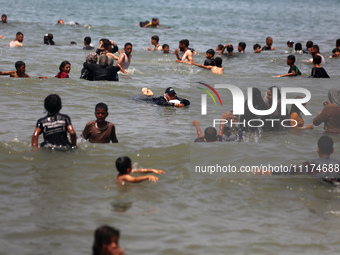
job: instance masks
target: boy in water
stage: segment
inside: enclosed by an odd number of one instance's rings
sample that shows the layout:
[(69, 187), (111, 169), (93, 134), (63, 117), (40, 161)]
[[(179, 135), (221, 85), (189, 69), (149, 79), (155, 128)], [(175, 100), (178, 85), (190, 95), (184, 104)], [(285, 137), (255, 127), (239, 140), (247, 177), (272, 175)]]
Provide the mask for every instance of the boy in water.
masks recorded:
[(329, 56), (329, 58), (338, 58), (340, 54), (340, 49), (336, 48), (335, 47), (332, 51), (332, 56)]
[(10, 77), (19, 78), (32, 78), (26, 73), (26, 66), (24, 62), (22, 61), (17, 61), (15, 64), (16, 71), (14, 71), (0, 72), (0, 75), (9, 75)]
[(239, 42), (238, 47), (238, 52), (240, 53), (244, 53), (245, 51), (246, 45), (247, 44), (243, 42)]
[(162, 45), (163, 53), (164, 54), (169, 54), (170, 52), (169, 53), (170, 49), (168, 44), (164, 44)]
[(91, 37), (88, 36), (84, 38), (84, 45), (83, 50), (92, 50), (95, 48), (90, 45), (91, 43)]
[(1, 23), (7, 23), (7, 15), (6, 14), (2, 14), (1, 19)]
[(210, 49), (206, 51), (206, 60), (204, 62), (204, 66), (215, 66), (214, 57), (215, 51), (212, 49)]
[[(48, 114), (42, 118), (37, 121), (36, 128), (32, 137), (32, 147), (38, 147), (38, 137), (42, 132), (44, 137), (44, 142), (39, 146), (41, 147), (45, 146), (52, 147), (56, 147), (71, 148), (72, 146), (76, 146), (76, 133), (73, 128), (70, 117), (68, 115), (60, 114), (59, 111), (61, 110), (62, 106), (61, 98), (56, 94), (51, 94), (45, 98), (44, 102), (44, 106)], [(71, 144), (67, 137), (67, 132), (69, 132), (71, 139)]]
[(320, 65), (322, 61), (322, 59), (320, 55), (314, 55), (313, 58), (313, 63), (314, 67), (312, 68), (311, 75), (312, 78), (330, 78), (325, 69)]
[(150, 48), (152, 47), (147, 47), (147, 50), (150, 51), (154, 50), (159, 51), (163, 50), (162, 49), (162, 47), (163, 46), (159, 45), (159, 37), (156, 35), (155, 35), (151, 37), (151, 43), (154, 47), (154, 49)]
[(106, 225), (100, 226), (102, 227), (97, 228), (94, 234), (94, 242), (92, 248), (92, 255), (124, 255), (124, 248), (119, 248), (119, 240), (120, 234), (119, 230), (116, 229), (112, 227)]
[(227, 51), (227, 52), (229, 52), (224, 55), (230, 56), (234, 55), (233, 51), (234, 49), (232, 44), (228, 44), (226, 45), (225, 45), (222, 49), (220, 53), (221, 55), (224, 54), (224, 50), (227, 49)]
[(106, 119), (109, 114), (107, 105), (104, 103), (98, 103), (95, 108), (95, 115), (97, 120), (87, 123), (82, 133), (82, 136), (86, 141), (88, 138), (91, 143), (110, 143), (111, 140), (113, 144), (118, 142), (115, 131), (115, 127), (113, 123), (109, 122), (106, 121)]
[(276, 50), (272, 47), (273, 41), (273, 39), (271, 37), (267, 37), (266, 40), (266, 44), (262, 49), (262, 51), (267, 50)]
[(116, 161), (116, 167), (119, 174), (118, 174), (116, 179), (119, 184), (124, 185), (126, 181), (127, 182), (136, 183), (142, 182), (147, 180), (155, 182), (157, 182), (159, 178), (154, 176), (150, 175), (135, 177), (134, 177), (129, 174), (134, 173), (154, 173), (160, 175), (160, 174), (164, 174), (166, 173), (162, 170), (152, 169), (132, 169), (132, 163), (130, 158), (125, 156), (126, 157), (119, 157)]
[(275, 76), (278, 77), (292, 76), (296, 76), (301, 75), (301, 73), (298, 68), (298, 67), (294, 65), (295, 61), (296, 60), (294, 55), (289, 55), (287, 58), (287, 65), (291, 66), (290, 67), (290, 69), (289, 69), (287, 74), (279, 75)]
[[(10, 77), (19, 78), (32, 78), (26, 73), (26, 66), (24, 62), (22, 61), (17, 61), (15, 64), (16, 71), (12, 71), (2, 72), (0, 70), (0, 75), (9, 75)], [(48, 79), (48, 77), (44, 77), (42, 76), (37, 78), (44, 79)]]
[(254, 51), (254, 53), (261, 53), (261, 46), (259, 44), (255, 44), (253, 47)]
[(121, 51), (119, 52), (120, 54), (119, 60), (118, 61), (116, 65), (116, 66), (120, 67), (121, 71), (126, 74), (128, 74), (126, 70), (124, 69), (128, 69), (131, 62), (132, 54), (131, 56), (132, 50), (132, 44), (128, 42), (128, 43), (125, 44), (124, 49), (125, 53), (122, 53), (121, 55)]
[(16, 47), (23, 46), (23, 43), (22, 43), (24, 39), (24, 37), (23, 33), (19, 32), (17, 32), (16, 37), (16, 39), (15, 40), (10, 42), (7, 46), (10, 47)]
[(161, 25), (160, 23), (159, 25), (159, 19), (157, 18), (152, 18), (152, 22), (148, 23), (143, 26), (144, 28), (147, 27), (155, 27), (159, 28)]
[(215, 66), (207, 66), (196, 63), (192, 63), (192, 64), (205, 69), (210, 69), (213, 74), (224, 74), (224, 68), (222, 66), (222, 59), (220, 57), (216, 57), (218, 58), (215, 58)]

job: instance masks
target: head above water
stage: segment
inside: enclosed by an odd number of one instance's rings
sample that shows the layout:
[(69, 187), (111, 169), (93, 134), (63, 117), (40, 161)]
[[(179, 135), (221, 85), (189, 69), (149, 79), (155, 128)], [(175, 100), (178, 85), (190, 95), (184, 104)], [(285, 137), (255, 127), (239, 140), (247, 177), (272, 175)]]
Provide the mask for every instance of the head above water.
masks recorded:
[(87, 36), (84, 38), (84, 42), (88, 45), (90, 45), (91, 41), (91, 37)]
[(3, 23), (7, 23), (7, 15), (6, 14), (2, 14), (1, 19), (2, 24)]
[(91, 63), (96, 63), (97, 61), (97, 54), (93, 52), (89, 53), (86, 55), (86, 62)]
[(217, 132), (215, 128), (213, 127), (207, 127), (204, 132), (204, 136), (206, 140), (206, 142), (215, 142), (217, 139)]
[(295, 46), (295, 51), (299, 51), (302, 50), (302, 44), (300, 43), (296, 43)]
[(97, 228), (94, 234), (94, 242), (92, 248), (93, 255), (101, 255), (112, 254), (112, 248), (118, 248), (119, 237), (120, 235), (120, 231), (112, 227), (107, 225), (104, 225), (98, 228)]
[(22, 67), (20, 66), (25, 66), (25, 63), (22, 61), (18, 61), (15, 63), (15, 67), (18, 71), (18, 68)]
[(121, 175), (128, 174), (128, 169), (131, 169), (132, 165), (131, 159), (129, 157), (125, 156), (123, 157), (119, 157), (116, 161), (116, 166), (117, 170)]
[(62, 107), (62, 105), (61, 98), (56, 94), (51, 94), (45, 98), (44, 103), (44, 107), (48, 113), (48, 115), (55, 115), (57, 112), (58, 114)]
[(244, 42), (239, 42), (238, 47), (238, 51), (244, 51), (246, 47), (246, 43)]
[(24, 40), (24, 36), (22, 32), (17, 32), (16, 35), (16, 40), (20, 42), (22, 42)]
[(218, 67), (222, 67), (222, 58), (218, 57), (216, 57), (215, 60), (215, 65)]

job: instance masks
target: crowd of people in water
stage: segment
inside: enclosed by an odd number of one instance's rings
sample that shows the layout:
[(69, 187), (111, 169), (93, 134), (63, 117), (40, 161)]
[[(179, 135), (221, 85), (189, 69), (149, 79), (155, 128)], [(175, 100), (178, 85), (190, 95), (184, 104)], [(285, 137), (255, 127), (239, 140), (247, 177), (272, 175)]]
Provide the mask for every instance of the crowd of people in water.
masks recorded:
[[(286, 128), (281, 122), (288, 119), (290, 126), (296, 129), (313, 129), (313, 127), (324, 123), (324, 132), (330, 134), (340, 134), (340, 91), (337, 87), (330, 89), (328, 93), (329, 101), (323, 102), (323, 108), (310, 124), (305, 124), (301, 114), (301, 109), (294, 104), (287, 115), (283, 116), (281, 112), (281, 94), (279, 88), (273, 86), (267, 89), (264, 99), (259, 88), (252, 88), (252, 103), (255, 110), (268, 110), (276, 103), (276, 110), (268, 116), (257, 115), (250, 111), (247, 100), (244, 104), (245, 114), (240, 116), (234, 115), (232, 110), (223, 114), (218, 132), (214, 127), (207, 127), (203, 134), (198, 121), (194, 120), (191, 124), (196, 128), (197, 134), (196, 142), (221, 142), (242, 141), (244, 132), (273, 131), (281, 130)], [(81, 72), (80, 78), (92, 81), (119, 81), (119, 72), (127, 74), (131, 62), (133, 45), (129, 42), (124, 44), (124, 54), (112, 40), (102, 38), (96, 51), (91, 44), (91, 37), (85, 36), (83, 50), (92, 51), (86, 55)], [(49, 94), (44, 101), (44, 105), (47, 115), (37, 121), (31, 143), (33, 148), (39, 147), (61, 148), (66, 149), (75, 148), (77, 144), (77, 136), (68, 115), (59, 113), (62, 107), (61, 98), (56, 94)], [(194, 55), (198, 53), (189, 46), (189, 40), (183, 38), (173, 53), (176, 57), (176, 62), (194, 65), (209, 70), (214, 74), (224, 74), (222, 63), (223, 56), (235, 56), (234, 49), (232, 44), (217, 45), (216, 49), (207, 49), (206, 54), (206, 59), (203, 64), (194, 63)], [(88, 122), (81, 134), (82, 138), (92, 143), (118, 143), (114, 124), (105, 120), (109, 114), (108, 107), (105, 103), (98, 103), (95, 107), (95, 120)], [(302, 45), (289, 40), (287, 46), (293, 53), (287, 56), (288, 73), (276, 77), (292, 77), (302, 75), (299, 69), (295, 64), (295, 54), (311, 54), (310, 62), (314, 65), (311, 72), (311, 78), (330, 78), (323, 66), (326, 60), (320, 53), (319, 47), (311, 41), (306, 42), (306, 48), (302, 50)], [(146, 181), (158, 182), (158, 177), (151, 175), (146, 175), (135, 177), (130, 174), (135, 173), (142, 173), (165, 174), (164, 170), (150, 169), (133, 169), (131, 159), (127, 157), (119, 157), (116, 161), (117, 175), (116, 179), (118, 184), (135, 183)], [(327, 170), (334, 166), (340, 167), (340, 161), (329, 158), (333, 151), (333, 140), (328, 136), (322, 136), (318, 142), (318, 150), (319, 158), (304, 162), (299, 169), (291, 169), (290, 173), (309, 173), (312, 166), (326, 166)], [(114, 254), (124, 254), (124, 250), (118, 247), (119, 231), (109, 226), (102, 226), (96, 230), (93, 248), (93, 254), (106, 254), (110, 251)], [(140, 99), (160, 106), (185, 107), (191, 104), (189, 100), (178, 97), (173, 87), (167, 87), (163, 95), (155, 97), (150, 89), (144, 87)], [(15, 65), (16, 71), (0, 72), (0, 75), (5, 75), (16, 78), (31, 78), (26, 72), (26, 64), (22, 61), (17, 61)], [(340, 182), (339, 172), (321, 171), (314, 171), (314, 175), (328, 182), (335, 184)], [(159, 36), (155, 35), (151, 37), (152, 47), (148, 47), (146, 51), (157, 51), (167, 54), (171, 54), (169, 44), (159, 45)], [(59, 71), (55, 77), (59, 79), (69, 78), (71, 63), (65, 60), (60, 64)], [(267, 37), (265, 46), (261, 47), (258, 43), (253, 46), (254, 53), (258, 55), (262, 51), (274, 51), (273, 44), (273, 38)], [(15, 39), (9, 43), (7, 47), (23, 47), (24, 33), (18, 32)], [(153, 18), (151, 22), (147, 21), (136, 24), (143, 28), (152, 27), (157, 28), (162, 27), (158, 18)], [(43, 43), (47, 45), (55, 45), (53, 34), (49, 33), (43, 36)], [(340, 48), (340, 38), (338, 40), (330, 58), (339, 58)], [(244, 54), (246, 49), (246, 42), (239, 42), (237, 49), (239, 54)], [(1, 18), (2, 23), (7, 23), (7, 17), (4, 13)], [(38, 139), (42, 133), (44, 141), (39, 144)], [(64, 20), (59, 20), (58, 24), (64, 25)], [(249, 123), (253, 125), (239, 125), (239, 123)], [(43, 79), (48, 79), (48, 77), (37, 77)], [(265, 172), (269, 174), (278, 174), (276, 173)], [(306, 108), (306, 102), (302, 105)], [(216, 53), (220, 56), (215, 58)], [(232, 126), (233, 122), (238, 124)], [(268, 119), (277, 121), (267, 121)]]

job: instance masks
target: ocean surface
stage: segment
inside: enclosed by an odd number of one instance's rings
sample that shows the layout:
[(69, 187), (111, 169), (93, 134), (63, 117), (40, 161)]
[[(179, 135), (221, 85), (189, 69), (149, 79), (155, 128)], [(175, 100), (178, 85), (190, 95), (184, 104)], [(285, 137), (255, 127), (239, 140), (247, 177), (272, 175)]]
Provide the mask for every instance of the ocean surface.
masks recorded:
[[(228, 173), (212, 174), (195, 172), (196, 167), (223, 165), (238, 169), (242, 166), (270, 165), (274, 166), (296, 164), (317, 157), (317, 140), (323, 133), (322, 125), (310, 130), (289, 130), (254, 134), (244, 133), (244, 142), (216, 143), (193, 143), (197, 133), (190, 121), (199, 120), (202, 131), (233, 106), (231, 94), (227, 90), (219, 89), (223, 105), (216, 105), (208, 95), (208, 115), (201, 115), (201, 93), (199, 82), (210, 84), (232, 84), (239, 87), (245, 94), (248, 87), (258, 87), (264, 96), (268, 86), (307, 88), (313, 96), (306, 106), (312, 115), (302, 117), (308, 125), (319, 112), (330, 88), (339, 87), (340, 59), (328, 59), (339, 35), (339, 0), (281, 1), (248, 0), (244, 1), (164, 1), (117, 1), (62, 0), (48, 1), (26, 0), (8, 1), (0, 0), (2, 12), (8, 15), (8, 24), (0, 24), (0, 57), (0, 71), (15, 70), (14, 63), (19, 60), (26, 62), (26, 71), (31, 77), (48, 76), (48, 80), (0, 77), (0, 254), (42, 254), (91, 254), (94, 230), (105, 223), (121, 230), (120, 246), (125, 248), (127, 254), (170, 255), (187, 254), (337, 254), (340, 248), (339, 230), (340, 218), (340, 189), (322, 183), (317, 179), (306, 176), (275, 177), (242, 173)], [(97, 47), (101, 38), (111, 38), (122, 50), (126, 41), (133, 44), (132, 61), (128, 75), (120, 75), (120, 82), (94, 82), (78, 79), (87, 51), (82, 50), (84, 36), (91, 36), (93, 47)], [(45, 115), (43, 104), (44, 97), (52, 93), (60, 94), (63, 106), (61, 112), (70, 116), (78, 138), (78, 148), (72, 151), (32, 150), (31, 139), (37, 120)], [(236, 52), (238, 42), (243, 41), (247, 44), (246, 53), (230, 57), (222, 56), (225, 75), (218, 76), (198, 67), (175, 63), (176, 55), (145, 51), (155, 34), (174, 51), (181, 39), (187, 38), (198, 53), (193, 61), (203, 64), (206, 50), (221, 44), (233, 43)], [(324, 66), (331, 79), (309, 79), (312, 65), (306, 62), (310, 55), (296, 55), (296, 64), (303, 74), (293, 78), (274, 78), (287, 72), (286, 56), (290, 54), (285, 44), (289, 39), (304, 45), (308, 39), (319, 45), (321, 53), (327, 59)], [(95, 119), (94, 108), (100, 101), (109, 105), (108, 121), (115, 123), (119, 144), (93, 144), (81, 140), (80, 135), (87, 122)], [(129, 156), (137, 167), (162, 169), (167, 172), (155, 183), (126, 184), (123, 188), (116, 184), (115, 160), (120, 156)], [(179, 96), (190, 100), (191, 106), (181, 109), (161, 107), (138, 100), (142, 87), (148, 87), (159, 97), (171, 85)], [(275, 51), (253, 55), (252, 47), (256, 42), (263, 46), (267, 36), (273, 37)], [(54, 79), (63, 60), (71, 61), (70, 79)], [(136, 23), (158, 17), (163, 28), (139, 28)], [(20, 30), (24, 35), (24, 46), (20, 48), (5, 47)], [(55, 46), (42, 45), (43, 37), (47, 32), (54, 35)], [(335, 145), (334, 159), (340, 157), (340, 137), (332, 135)], [(56, 25), (58, 19), (81, 25)], [(70, 45), (69, 41), (76, 41), (78, 45)]]

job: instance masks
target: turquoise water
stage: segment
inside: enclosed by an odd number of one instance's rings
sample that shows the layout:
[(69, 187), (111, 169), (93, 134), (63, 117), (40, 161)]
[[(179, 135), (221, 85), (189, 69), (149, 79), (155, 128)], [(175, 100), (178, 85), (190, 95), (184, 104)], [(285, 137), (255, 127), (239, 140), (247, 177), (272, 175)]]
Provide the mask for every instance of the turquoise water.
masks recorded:
[[(308, 79), (312, 66), (305, 62), (310, 56), (297, 55), (297, 65), (304, 75), (296, 78), (274, 78), (288, 71), (286, 41), (291, 40), (304, 44), (311, 39), (320, 46), (321, 53), (328, 58), (339, 36), (338, 1), (310, 2), (282, 1), (197, 1), (193, 2), (173, 1), (69, 1), (60, 0), (48, 2), (24, 1), (1, 2), (1, 12), (7, 14), (9, 24), (0, 24), (0, 38), (1, 71), (13, 70), (15, 61), (24, 60), (29, 76), (49, 76), (49, 80), (0, 78), (1, 93), (0, 124), (0, 227), (0, 254), (90, 254), (94, 229), (102, 224), (113, 225), (121, 230), (120, 244), (130, 254), (335, 254), (339, 248), (338, 232), (339, 218), (339, 190), (311, 178), (284, 178), (227, 173), (214, 175), (195, 173), (195, 166), (221, 164), (235, 166), (267, 164), (297, 164), (307, 159), (317, 157), (316, 142), (322, 134), (322, 125), (313, 130), (272, 132), (255, 135), (245, 133), (246, 141), (241, 143), (193, 144), (196, 133), (190, 122), (195, 119), (200, 121), (202, 130), (232, 107), (231, 95), (219, 89), (224, 106), (216, 106), (208, 100), (208, 116), (201, 116), (201, 91), (197, 88), (197, 82), (204, 82), (210, 85), (228, 83), (240, 87), (244, 93), (247, 87), (257, 86), (264, 93), (269, 86), (307, 88), (313, 96), (306, 106), (313, 116), (304, 116), (305, 123), (310, 123), (320, 110), (330, 88), (338, 86), (339, 59), (326, 60), (325, 68), (332, 79)], [(91, 36), (95, 48), (102, 37), (113, 39), (121, 49), (128, 40), (133, 44), (131, 75), (120, 75), (120, 82), (91, 82), (78, 79), (86, 53), (81, 49), (84, 36)], [(78, 149), (64, 152), (31, 149), (30, 143), (37, 119), (44, 116), (43, 101), (49, 93), (59, 93), (63, 102), (62, 113), (68, 114), (78, 135)], [(187, 38), (199, 54), (194, 56), (195, 62), (203, 63), (206, 50), (220, 44), (232, 43), (236, 47), (239, 41), (246, 41), (246, 54), (232, 58), (223, 57), (224, 75), (218, 76), (200, 68), (175, 63), (175, 56), (146, 51), (153, 34), (159, 35), (161, 44), (167, 43), (173, 51), (181, 39)], [(82, 141), (79, 137), (86, 123), (94, 119), (94, 105), (102, 101), (109, 105), (109, 121), (115, 123), (119, 144), (92, 144)], [(129, 155), (138, 167), (156, 168), (165, 170), (158, 183), (143, 183), (119, 188), (115, 182), (116, 171), (114, 164), (117, 157)], [(184, 109), (164, 108), (134, 100), (144, 86), (161, 96), (168, 86), (173, 86), (179, 96), (190, 99), (191, 105)], [(141, 29), (134, 24), (157, 16), (168, 29)], [(273, 36), (275, 52), (252, 53), (252, 45), (258, 43), (263, 46), (267, 36)], [(70, 80), (53, 79), (63, 59), (71, 62)], [(17, 30), (25, 34), (24, 47), (15, 49), (4, 47), (14, 38)], [(54, 47), (42, 45), (43, 35), (51, 32), (56, 43)], [(60, 26), (55, 23), (59, 20), (79, 22), (79, 26)], [(334, 158), (339, 158), (339, 136), (332, 136), (335, 142)], [(68, 45), (69, 41), (77, 41), (77, 46)]]

